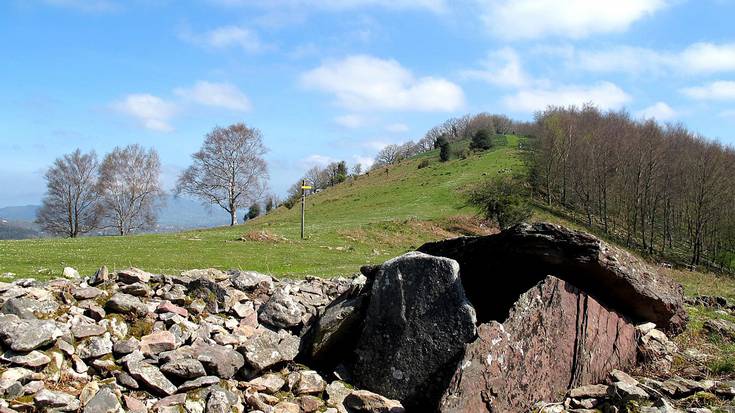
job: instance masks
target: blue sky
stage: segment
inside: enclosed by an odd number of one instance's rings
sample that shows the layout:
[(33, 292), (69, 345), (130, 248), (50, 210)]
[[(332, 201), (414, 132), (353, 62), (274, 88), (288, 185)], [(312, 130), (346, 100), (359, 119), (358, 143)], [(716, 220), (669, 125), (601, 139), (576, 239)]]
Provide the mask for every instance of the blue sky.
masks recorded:
[(728, 144), (735, 144), (735, 25), (735, 1), (721, 0), (566, 0), (2, 0), (0, 8), (0, 207), (39, 202), (44, 192), (43, 172), (56, 157), (79, 148), (104, 154), (116, 146), (136, 143), (157, 148), (162, 158), (164, 186), (170, 189), (209, 129), (241, 121), (262, 131), (267, 145), (272, 190), (281, 195), (308, 167), (338, 159), (367, 165), (382, 145), (421, 138), (427, 129), (449, 117), (483, 111), (503, 113), (518, 119), (530, 119), (535, 111), (548, 105), (594, 103), (603, 108), (625, 108), (637, 117), (654, 117), (663, 122), (682, 122), (695, 131)]

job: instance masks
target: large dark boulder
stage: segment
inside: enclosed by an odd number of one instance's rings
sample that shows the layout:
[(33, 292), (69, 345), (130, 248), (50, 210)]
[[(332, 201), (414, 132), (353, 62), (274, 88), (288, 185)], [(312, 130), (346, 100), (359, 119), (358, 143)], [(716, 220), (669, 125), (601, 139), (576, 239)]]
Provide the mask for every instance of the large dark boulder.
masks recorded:
[(462, 282), (470, 300), (474, 304), (480, 322), (503, 321), (519, 295), (531, 288), (549, 274), (553, 274), (592, 295), (611, 307), (618, 310), (635, 321), (655, 322), (659, 329), (675, 333), (683, 331), (687, 318), (684, 307), (682, 288), (678, 283), (658, 273), (636, 257), (589, 234), (546, 223), (521, 224), (495, 235), (479, 237), (464, 237), (425, 244), (418, 250), (427, 254), (455, 259), (460, 265)]
[(635, 365), (637, 351), (635, 326), (621, 314), (605, 306), (586, 293), (564, 281), (549, 275), (543, 281), (520, 296), (504, 324), (494, 321), (481, 325), (478, 330), (478, 339), (469, 345), (441, 402), (440, 411), (446, 413), (514, 412), (529, 411), (535, 401), (562, 399), (567, 390), (582, 385), (601, 382), (611, 370), (629, 368)]
[(405, 407), (417, 411), (432, 411), (436, 409), (439, 395), (445, 390), (456, 364), (463, 355), (465, 344), (475, 339), (475, 312), (465, 296), (464, 289), (459, 279), (459, 265), (453, 260), (413, 252), (388, 261), (382, 265), (375, 275), (362, 331), (356, 347), (357, 358), (351, 370), (355, 385), (403, 402)]

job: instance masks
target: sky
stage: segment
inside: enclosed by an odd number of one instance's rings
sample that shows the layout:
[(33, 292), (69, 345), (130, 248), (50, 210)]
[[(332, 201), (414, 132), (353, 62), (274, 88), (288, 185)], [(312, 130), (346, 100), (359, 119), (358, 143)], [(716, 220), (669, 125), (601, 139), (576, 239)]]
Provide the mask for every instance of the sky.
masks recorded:
[(638, 118), (654, 118), (662, 122), (681, 122), (696, 132), (729, 145), (735, 144), (735, 0), (75, 0), (1, 0), (0, 5), (0, 207), (39, 203), (45, 191), (44, 172), (55, 159), (78, 148), (103, 156), (115, 147), (136, 143), (157, 149), (162, 161), (162, 184), (169, 190), (212, 128), (242, 122), (263, 132), (272, 191), (280, 195), (310, 167), (338, 160), (367, 167), (378, 150), (388, 144), (420, 139), (429, 128), (451, 117), (480, 112), (502, 113), (524, 121), (548, 105), (594, 104), (603, 109), (625, 109)]

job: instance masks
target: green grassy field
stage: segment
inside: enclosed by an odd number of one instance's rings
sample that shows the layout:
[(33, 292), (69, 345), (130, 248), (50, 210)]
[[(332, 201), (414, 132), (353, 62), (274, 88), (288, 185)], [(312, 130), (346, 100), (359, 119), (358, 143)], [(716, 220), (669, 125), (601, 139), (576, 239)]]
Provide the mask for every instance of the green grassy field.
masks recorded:
[[(213, 267), (223, 269), (236, 268), (262, 271), (278, 276), (298, 277), (308, 275), (332, 276), (354, 274), (363, 264), (378, 263), (412, 249), (428, 241), (457, 234), (457, 224), (451, 217), (475, 213), (464, 205), (460, 192), (469, 185), (500, 172), (521, 171), (524, 167), (518, 147), (518, 137), (509, 136), (506, 144), (490, 151), (443, 163), (438, 161), (438, 152), (434, 151), (386, 168), (375, 170), (307, 198), (307, 240), (300, 240), (299, 206), (289, 210), (284, 207), (242, 225), (170, 234), (158, 234), (123, 237), (91, 237), (75, 239), (50, 239), (11, 241), (0, 241), (0, 273), (12, 272), (18, 277), (45, 278), (59, 276), (65, 266), (75, 267), (83, 274), (90, 274), (103, 264), (112, 269), (136, 266), (152, 272), (175, 273), (188, 269)], [(419, 169), (418, 165), (424, 158), (431, 161), (430, 166)]]

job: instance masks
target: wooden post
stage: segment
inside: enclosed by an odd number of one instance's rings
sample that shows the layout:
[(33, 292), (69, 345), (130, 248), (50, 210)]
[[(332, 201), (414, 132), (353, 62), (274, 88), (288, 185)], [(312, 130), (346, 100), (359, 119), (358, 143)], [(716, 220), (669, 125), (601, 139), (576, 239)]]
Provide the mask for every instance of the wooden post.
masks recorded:
[(305, 237), (305, 194), (306, 180), (302, 180), (302, 187), (301, 208), (301, 239), (303, 240)]

